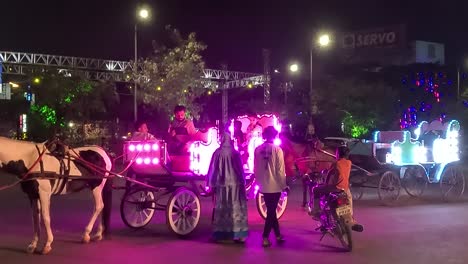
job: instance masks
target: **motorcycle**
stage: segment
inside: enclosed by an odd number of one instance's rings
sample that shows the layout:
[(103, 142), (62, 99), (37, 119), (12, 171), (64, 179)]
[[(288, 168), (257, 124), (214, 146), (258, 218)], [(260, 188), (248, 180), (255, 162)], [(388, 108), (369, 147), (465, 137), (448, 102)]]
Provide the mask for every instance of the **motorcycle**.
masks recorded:
[(320, 240), (321, 241), (325, 235), (329, 234), (333, 237), (338, 238), (345, 250), (352, 251), (353, 245), (351, 230), (350, 226), (352, 221), (351, 206), (347, 194), (343, 191), (338, 191), (323, 195), (320, 199), (320, 205), (321, 211), (319, 219), (321, 225), (315, 230), (322, 232), (322, 236)]
[[(358, 232), (363, 232), (363, 226), (354, 223), (352, 215), (352, 208), (351, 203), (347, 194), (345, 191), (340, 190), (340, 191), (331, 192), (320, 197), (320, 210), (321, 208), (319, 219), (317, 219), (320, 223), (319, 227), (314, 230), (319, 231), (323, 234), (320, 241), (328, 234), (338, 239), (341, 243), (345, 250), (349, 252), (352, 251), (353, 245), (351, 230)], [(325, 175), (332, 173), (331, 171), (324, 171), (320, 174), (304, 175), (308, 180), (309, 196), (310, 196), (309, 200), (308, 211), (310, 215), (312, 214), (313, 188), (314, 188), (329, 181), (323, 179)]]

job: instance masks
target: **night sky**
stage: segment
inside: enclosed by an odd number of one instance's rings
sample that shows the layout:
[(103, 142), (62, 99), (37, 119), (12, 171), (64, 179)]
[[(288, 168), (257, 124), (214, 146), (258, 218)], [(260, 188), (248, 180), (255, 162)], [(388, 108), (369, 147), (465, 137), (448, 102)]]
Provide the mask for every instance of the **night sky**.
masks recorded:
[[(153, 10), (153, 20), (146, 25), (140, 26), (140, 54), (147, 55), (151, 52), (151, 40), (161, 38), (164, 25), (170, 24), (186, 33), (196, 31), (199, 39), (209, 46), (204, 55), (209, 68), (219, 68), (222, 62), (226, 62), (231, 70), (262, 72), (262, 48), (270, 48), (272, 52), (272, 67), (278, 68), (285, 67), (290, 60), (298, 60), (307, 65), (309, 44), (313, 32), (323, 29), (338, 31), (355, 30), (397, 24), (407, 24), (409, 39), (417, 39), (446, 43), (446, 56), (449, 63), (459, 62), (468, 49), (467, 19), (468, 1), (457, 0), (437, 1), (394, 1), (363, 0), (347, 1), (343, 0), (265, 1), (232, 1), (222, 0), (214, 1), (192, 0), (149, 0)], [(133, 27), (136, 1), (128, 0), (81, 0), (77, 1), (55, 0), (28, 1), (22, 0), (8, 1), (4, 0), (0, 6), (2, 23), (0, 38), (0, 51), (17, 51), (124, 60), (132, 59), (133, 54)]]

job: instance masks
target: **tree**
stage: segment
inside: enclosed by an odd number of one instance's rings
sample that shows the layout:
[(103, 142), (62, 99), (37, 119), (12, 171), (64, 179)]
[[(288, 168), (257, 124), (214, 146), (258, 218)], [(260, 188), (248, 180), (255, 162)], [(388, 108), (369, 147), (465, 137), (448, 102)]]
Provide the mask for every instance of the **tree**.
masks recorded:
[[(391, 86), (387, 85), (382, 81), (359, 79), (352, 77), (331, 81), (326, 89), (326, 96), (323, 92), (320, 96), (320, 103), (322, 111), (322, 115), (327, 115), (334, 123), (335, 128), (344, 124), (344, 131), (346, 135), (354, 137), (360, 137), (367, 136), (375, 129), (391, 129), (398, 117), (396, 101), (397, 101), (397, 93)], [(333, 126), (333, 124), (328, 124), (329, 126)]]
[(118, 98), (113, 85), (108, 83), (93, 82), (86, 79), (77, 74), (71, 76), (67, 76), (59, 72), (51, 71), (42, 74), (37, 83), (31, 87), (32, 91), (35, 95), (35, 102), (31, 107), (32, 121), (36, 126), (36, 132), (31, 128), (32, 138), (39, 137), (50, 136), (51, 133), (63, 130), (70, 121), (74, 121), (80, 123), (85, 123), (93, 120), (104, 120), (112, 118), (118, 102)]
[(202, 81), (203, 71), (205, 65), (200, 52), (206, 49), (206, 46), (197, 40), (195, 33), (190, 33), (186, 39), (183, 38), (179, 31), (168, 26), (166, 28), (169, 35), (169, 46), (158, 46), (154, 44), (154, 55), (150, 58), (138, 61), (139, 67), (139, 71), (131, 73), (138, 82), (141, 88), (141, 96), (138, 100), (154, 107), (169, 115), (171, 114), (174, 107), (179, 104), (185, 105), (194, 118), (198, 118), (202, 107), (195, 100), (207, 91), (206, 87), (211, 85)]

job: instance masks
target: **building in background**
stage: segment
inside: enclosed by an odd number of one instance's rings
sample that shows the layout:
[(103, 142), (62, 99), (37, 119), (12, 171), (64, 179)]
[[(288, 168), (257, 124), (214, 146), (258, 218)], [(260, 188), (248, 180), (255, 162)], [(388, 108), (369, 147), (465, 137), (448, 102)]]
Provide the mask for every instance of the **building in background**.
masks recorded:
[(441, 65), (445, 65), (445, 49), (444, 44), (417, 40), (409, 40), (405, 25), (397, 25), (378, 28), (354, 31), (355, 32), (343, 32), (338, 34), (338, 51), (343, 64), (364, 65), (371, 65), (384, 67), (387, 66), (401, 66), (418, 63), (432, 63)]

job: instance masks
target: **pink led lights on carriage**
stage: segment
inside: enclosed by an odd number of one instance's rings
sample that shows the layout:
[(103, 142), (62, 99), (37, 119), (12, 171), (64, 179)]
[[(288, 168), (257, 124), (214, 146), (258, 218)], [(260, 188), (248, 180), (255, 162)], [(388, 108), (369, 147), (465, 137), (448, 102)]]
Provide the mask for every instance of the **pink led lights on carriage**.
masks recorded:
[[(167, 151), (167, 143), (163, 140), (153, 140), (149, 141), (128, 141), (124, 146), (124, 162), (133, 162), (132, 168), (140, 173), (155, 174), (155, 175), (172, 173), (167, 170), (166, 164), (171, 158)], [(220, 146), (218, 138), (218, 130), (214, 127), (205, 132), (198, 132), (189, 143), (189, 155), (184, 155), (180, 156), (174, 155), (171, 159), (178, 159), (173, 162), (178, 162), (176, 171), (191, 172), (197, 175), (206, 175), (208, 171), (211, 158), (215, 150)]]
[[(244, 169), (249, 173), (253, 173), (253, 162), (254, 152), (257, 147), (264, 143), (264, 140), (262, 136), (262, 129), (272, 125), (278, 132), (278, 136), (274, 139), (274, 144), (278, 146), (281, 145), (281, 141), (279, 137), (281, 130), (282, 125), (279, 121), (277, 116), (272, 114), (263, 114), (265, 115), (247, 116), (241, 116), (231, 120), (229, 128), (232, 138), (234, 138), (234, 122), (239, 120), (242, 124), (241, 130), (246, 136), (246, 145), (248, 154), (248, 158), (246, 164), (244, 164)], [(257, 119), (255, 120), (260, 126), (252, 128), (252, 131), (248, 131), (249, 127), (252, 123), (253, 118)], [(237, 140), (234, 140), (236, 150), (239, 150), (239, 146)]]

